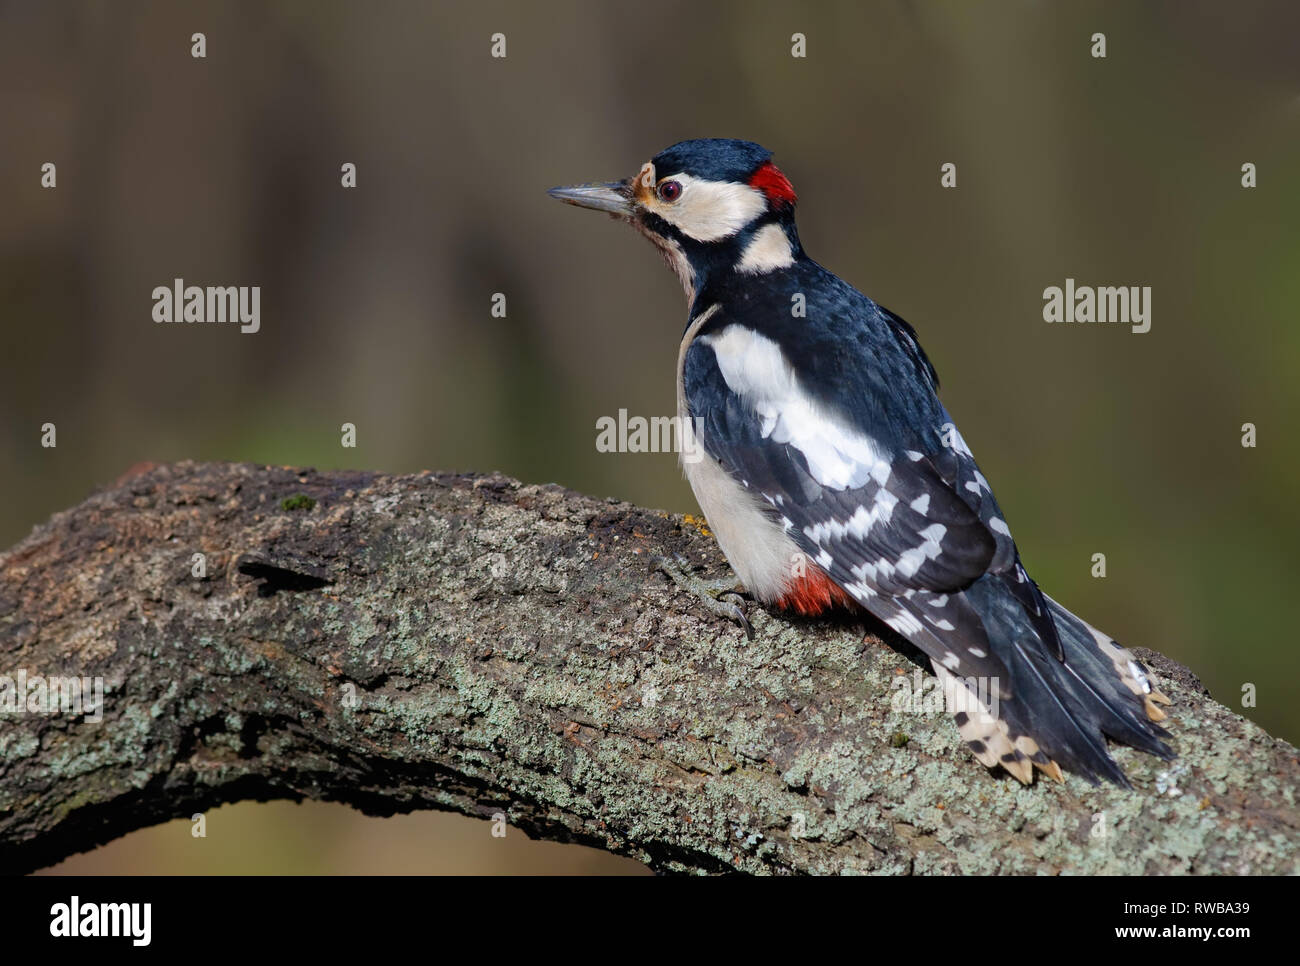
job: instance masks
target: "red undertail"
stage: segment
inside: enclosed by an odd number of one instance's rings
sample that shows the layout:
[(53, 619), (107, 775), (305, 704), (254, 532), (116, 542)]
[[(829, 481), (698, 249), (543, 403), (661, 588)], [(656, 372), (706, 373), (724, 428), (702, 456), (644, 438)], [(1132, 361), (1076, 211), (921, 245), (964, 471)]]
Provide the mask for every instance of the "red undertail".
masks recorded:
[(836, 608), (858, 609), (859, 605), (852, 597), (830, 579), (824, 571), (814, 565), (804, 574), (794, 578), (787, 584), (786, 593), (777, 600), (778, 606), (806, 616), (815, 616)]

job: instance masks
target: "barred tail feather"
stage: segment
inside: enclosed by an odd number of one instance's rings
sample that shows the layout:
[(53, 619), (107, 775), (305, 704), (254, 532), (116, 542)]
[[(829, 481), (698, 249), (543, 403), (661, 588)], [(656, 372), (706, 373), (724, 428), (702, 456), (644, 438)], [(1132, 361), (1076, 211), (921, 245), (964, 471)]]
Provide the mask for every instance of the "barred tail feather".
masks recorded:
[[(1149, 670), (1127, 649), (1044, 594), (1061, 638), (1069, 638), (1073, 646), (1066, 649), (1066, 662), (1073, 673), (1082, 673), (1081, 669), (1088, 668), (1084, 676), (1089, 682), (1098, 680), (1113, 682), (1116, 678), (1124, 690), (1115, 689), (1115, 700), (1109, 702), (1117, 711), (1116, 731), (1106, 730), (1107, 734), (1136, 748), (1167, 759), (1175, 757), (1172, 752), (1159, 738), (1167, 736), (1167, 732), (1151, 723), (1164, 720), (1165, 714), (1156, 705), (1170, 705), (1172, 701), (1159, 690)], [(1134, 702), (1145, 714), (1145, 719), (1136, 713)]]
[[(985, 721), (958, 722), (964, 737), (987, 765), (991, 746), (1041, 752), (1047, 763), (1033, 762), (1048, 773), (1058, 763), (1095, 785), (1101, 777), (1123, 787), (1132, 787), (1106, 748), (1106, 736), (1166, 760), (1175, 756), (1162, 739), (1169, 734), (1156, 723), (1164, 717), (1153, 702), (1169, 702), (1154, 686), (1146, 668), (1123, 647), (1044, 595), (1062, 652), (1060, 659), (1025, 621), (1018, 601), (996, 576), (977, 581), (966, 593), (983, 620), (990, 640), (1012, 679), (997, 714), (1005, 723), (993, 731)], [(1030, 754), (1011, 759), (1015, 766), (1007, 769), (1023, 781), (1028, 778)], [(978, 737), (964, 733), (974, 728), (983, 733)]]

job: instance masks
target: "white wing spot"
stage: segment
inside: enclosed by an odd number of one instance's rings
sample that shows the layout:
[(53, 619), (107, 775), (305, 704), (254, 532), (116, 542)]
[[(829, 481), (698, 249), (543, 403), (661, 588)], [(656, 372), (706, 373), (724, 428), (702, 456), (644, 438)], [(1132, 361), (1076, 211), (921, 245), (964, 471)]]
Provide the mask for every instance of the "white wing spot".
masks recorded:
[(919, 633), (923, 629), (921, 624), (915, 617), (908, 613), (901, 612), (895, 616), (886, 620), (886, 623), (893, 629), (903, 635), (914, 634)]
[(933, 524), (920, 532), (920, 536), (925, 539), (921, 545), (903, 552), (898, 559), (897, 571), (904, 577), (912, 577), (928, 559), (934, 559), (938, 557), (942, 549), (940, 543), (942, 538), (946, 533), (946, 527), (941, 524)]

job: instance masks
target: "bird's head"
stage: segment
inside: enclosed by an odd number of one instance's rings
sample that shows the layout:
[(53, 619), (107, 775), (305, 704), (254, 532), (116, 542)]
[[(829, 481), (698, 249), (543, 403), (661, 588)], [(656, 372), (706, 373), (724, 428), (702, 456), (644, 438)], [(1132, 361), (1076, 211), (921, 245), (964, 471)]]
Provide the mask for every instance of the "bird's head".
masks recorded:
[(788, 178), (770, 161), (771, 153), (756, 143), (730, 139), (698, 139), (676, 143), (646, 162), (635, 176), (621, 181), (552, 188), (549, 195), (569, 204), (604, 211), (633, 225), (659, 248), (691, 297), (710, 281), (732, 274), (760, 274), (786, 268), (802, 255), (794, 223), (795, 192)]

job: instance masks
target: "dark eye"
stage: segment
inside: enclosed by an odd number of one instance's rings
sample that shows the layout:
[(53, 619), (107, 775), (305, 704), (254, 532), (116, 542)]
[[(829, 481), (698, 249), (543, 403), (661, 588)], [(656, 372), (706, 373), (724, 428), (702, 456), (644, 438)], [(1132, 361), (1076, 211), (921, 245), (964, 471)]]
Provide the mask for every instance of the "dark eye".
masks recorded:
[(682, 192), (682, 187), (679, 182), (671, 180), (666, 180), (659, 185), (657, 191), (658, 197), (664, 202), (671, 203), (677, 200), (680, 196)]

